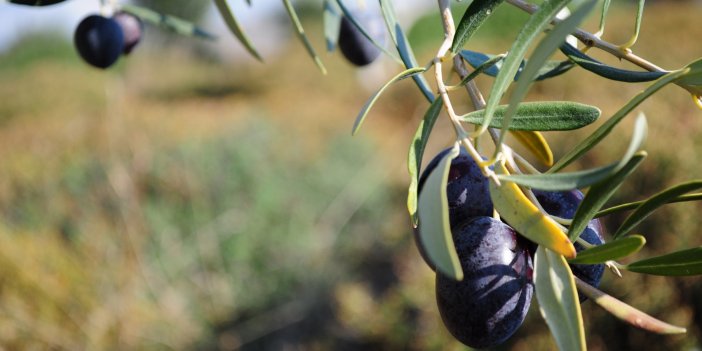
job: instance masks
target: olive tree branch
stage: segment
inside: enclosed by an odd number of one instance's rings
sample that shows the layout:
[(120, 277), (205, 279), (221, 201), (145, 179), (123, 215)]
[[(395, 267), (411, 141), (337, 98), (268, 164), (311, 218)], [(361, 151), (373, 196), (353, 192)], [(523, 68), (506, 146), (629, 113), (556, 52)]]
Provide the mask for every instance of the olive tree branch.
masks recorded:
[(435, 72), (435, 78), (439, 95), (443, 102), (450, 119), (458, 140), (462, 146), (469, 154), (477, 164), (481, 166), (481, 170), (485, 176), (492, 179), (498, 184), (500, 183), (495, 173), (489, 168), (489, 164), (484, 161), (469, 138), (467, 133), (461, 124), (458, 116), (455, 112), (448, 94), (448, 90), (443, 79), (443, 61), (449, 57), (449, 52), (455, 33), (455, 27), (452, 14), (450, 10), (450, 0), (438, 0), (438, 2), (444, 34), (444, 40), (433, 60)]
[[(646, 70), (654, 72), (666, 72), (668, 71), (634, 54), (631, 49), (622, 47), (606, 41), (591, 33), (577, 28), (572, 35), (589, 47), (595, 47), (604, 51), (616, 57), (630, 62)], [(508, 3), (528, 13), (533, 14), (539, 7), (521, 0), (507, 0)], [(554, 24), (561, 22), (563, 19), (554, 18), (552, 22)]]

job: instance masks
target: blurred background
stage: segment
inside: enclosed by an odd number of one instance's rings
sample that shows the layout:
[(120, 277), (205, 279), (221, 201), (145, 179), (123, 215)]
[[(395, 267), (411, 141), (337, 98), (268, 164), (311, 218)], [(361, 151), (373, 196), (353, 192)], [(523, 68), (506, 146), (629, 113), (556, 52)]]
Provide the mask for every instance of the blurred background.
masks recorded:
[[(353, 68), (338, 52), (322, 53), (321, 1), (295, 1), (307, 32), (330, 73), (321, 75), (295, 36), (280, 3), (255, 1), (251, 9), (242, 2), (231, 2), (265, 59), (263, 65), (245, 55), (208, 2), (143, 0), (141, 5), (188, 18), (220, 36), (216, 42), (174, 36), (150, 25), (136, 51), (105, 72), (84, 64), (71, 45), (72, 30), (83, 17), (97, 10), (97, 1), (73, 1), (40, 9), (0, 4), (0, 344), (5, 349), (101, 350), (106, 349), (159, 350), (465, 350), (443, 328), (434, 301), (434, 275), (422, 261), (413, 243), (406, 208), (406, 149), (428, 104), (409, 80), (391, 87), (372, 111), (358, 136), (349, 137), (354, 117), (371, 93), (401, 69), (387, 58), (362, 69)], [(699, 351), (702, 347), (702, 281), (699, 277), (668, 278), (625, 273), (621, 279), (606, 272), (601, 289), (659, 318), (689, 328), (683, 336), (657, 336), (621, 323), (588, 301), (582, 306), (591, 350), (662, 349)], [(702, 146), (702, 115), (684, 90), (670, 86), (640, 106), (649, 118), (648, 159), (612, 199), (612, 204), (642, 199), (681, 181), (702, 177), (697, 155)], [(699, 1), (648, 1), (636, 53), (671, 70), (702, 56)], [(646, 85), (616, 84), (575, 69), (565, 75), (534, 85), (529, 100), (573, 100), (601, 107), (604, 121)], [(649, 241), (639, 258), (699, 245), (700, 204), (688, 203), (666, 206), (637, 228)], [(420, 62), (428, 62), (443, 36), (434, 2), (395, 2)], [(527, 16), (504, 5), (474, 39), (473, 49), (495, 54), (506, 50)], [(524, 325), (500, 350), (548, 350), (556, 347), (534, 303)], [(586, 155), (573, 169), (609, 163), (625, 149), (632, 121), (626, 119), (611, 138)], [(614, 1), (604, 39), (623, 44), (633, 31), (635, 4)], [(557, 158), (564, 153), (597, 125), (570, 134), (546, 133)], [(450, 143), (452, 136), (447, 121), (439, 120), (424, 161)], [(455, 95), (458, 111), (469, 111), (467, 96)], [(606, 226), (614, 230), (625, 215), (606, 217)], [(593, 51), (594, 56), (613, 64), (628, 66)], [(480, 78), (479, 85), (488, 90), (492, 79)], [(584, 27), (595, 32), (597, 15)], [(458, 19), (466, 5), (455, 6)]]

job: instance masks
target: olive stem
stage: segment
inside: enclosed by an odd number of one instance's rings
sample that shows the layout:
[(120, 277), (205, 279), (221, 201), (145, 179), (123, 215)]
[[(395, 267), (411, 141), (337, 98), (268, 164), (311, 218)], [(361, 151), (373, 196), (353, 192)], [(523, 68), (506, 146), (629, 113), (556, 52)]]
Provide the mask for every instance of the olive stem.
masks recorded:
[[(573, 35), (587, 46), (590, 47), (595, 47), (604, 51), (618, 58), (623, 59), (649, 71), (656, 72), (669, 72), (662, 68), (636, 55), (628, 48), (623, 48), (618, 45), (602, 40), (598, 36), (580, 29), (576, 29), (573, 33)], [(538, 10), (538, 6), (526, 2), (522, 0), (507, 0), (508, 3), (528, 13), (532, 14)], [(553, 25), (560, 22), (563, 20), (555, 18), (552, 21)]]

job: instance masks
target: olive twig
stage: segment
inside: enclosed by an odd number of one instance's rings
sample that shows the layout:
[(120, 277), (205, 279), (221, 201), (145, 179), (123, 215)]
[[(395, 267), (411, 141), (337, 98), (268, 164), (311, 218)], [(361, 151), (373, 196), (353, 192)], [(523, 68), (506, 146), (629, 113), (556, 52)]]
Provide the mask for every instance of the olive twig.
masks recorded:
[[(601, 39), (596, 35), (580, 29), (576, 29), (572, 35), (582, 42), (588, 47), (595, 47), (604, 51), (616, 57), (630, 62), (649, 71), (656, 72), (667, 72), (666, 70), (636, 55), (629, 49), (623, 49), (618, 45), (606, 41)], [(526, 2), (522, 0), (507, 0), (508, 3), (528, 13), (532, 14), (537, 11), (538, 6)], [(555, 24), (562, 21), (561, 19), (555, 18), (551, 22)]]

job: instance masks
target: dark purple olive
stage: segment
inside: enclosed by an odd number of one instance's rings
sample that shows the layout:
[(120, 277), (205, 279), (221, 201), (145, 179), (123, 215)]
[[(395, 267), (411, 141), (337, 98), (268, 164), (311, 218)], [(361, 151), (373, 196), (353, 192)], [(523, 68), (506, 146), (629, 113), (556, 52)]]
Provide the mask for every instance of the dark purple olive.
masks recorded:
[[(493, 207), (489, 192), (489, 181), (482, 173), (478, 165), (462, 147), (459, 155), (453, 159), (449, 171), (447, 183), (447, 195), (450, 225), (453, 226), (479, 216), (493, 216)], [(448, 148), (443, 150), (429, 162), (419, 178), (418, 187), (418, 193), (420, 194), (429, 175), (436, 167), (441, 160), (452, 149)], [(415, 240), (421, 255), (433, 271), (435, 267), (428, 259), (419, 239), (419, 232), (416, 227), (414, 231)]]
[(459, 341), (472, 348), (485, 348), (500, 344), (506, 340), (521, 326), (528, 311), (534, 290), (532, 258), (523, 239), (508, 225), (491, 217), (478, 217), (454, 227), (454, 241), (465, 278), (460, 282), (436, 272), (436, 295), (438, 308), (443, 322), (450, 333)]
[[(537, 199), (546, 212), (554, 216), (569, 219), (573, 218), (578, 206), (584, 197), (583, 193), (578, 190), (555, 192), (542, 191), (534, 189), (533, 191)], [(604, 272), (604, 264), (569, 264), (574, 275), (590, 285), (598, 287)], [(587, 242), (593, 245), (600, 245), (604, 243), (602, 235), (603, 231), (603, 227), (599, 219), (594, 219), (590, 221), (580, 237)], [(574, 245), (577, 252), (583, 251), (584, 247), (576, 242)], [(588, 299), (583, 295), (579, 295), (580, 303)]]
[(81, 57), (88, 63), (93, 66), (104, 69), (114, 64), (122, 53), (124, 42), (124, 38), (122, 30), (115, 20), (97, 15), (90, 15), (81, 21), (74, 33), (74, 43), (77, 50)]
[(118, 12), (114, 14), (113, 19), (117, 22), (121, 29), (124, 37), (123, 54), (128, 55), (132, 50), (140, 41), (143, 34), (144, 26), (142, 21), (138, 17), (126, 12)]
[[(452, 227), (457, 223), (461, 223), (471, 218), (481, 216), (493, 216), (493, 206), (489, 191), (489, 180), (484, 176), (476, 162), (473, 159), (462, 147), (459, 155), (451, 161), (447, 182), (447, 195), (450, 223)], [(420, 177), (418, 185), (420, 195), (424, 185), (429, 175), (436, 167), (441, 160), (451, 149), (447, 148), (442, 151), (429, 162)]]
[[(367, 38), (363, 34), (346, 16), (342, 16), (340, 26), (338, 41), (338, 45), (345, 58), (353, 64), (357, 66), (364, 66), (370, 64), (379, 57), (381, 50), (377, 47)], [(385, 39), (384, 22), (381, 15), (360, 10), (353, 13), (355, 19), (377, 43), (382, 45)]]

